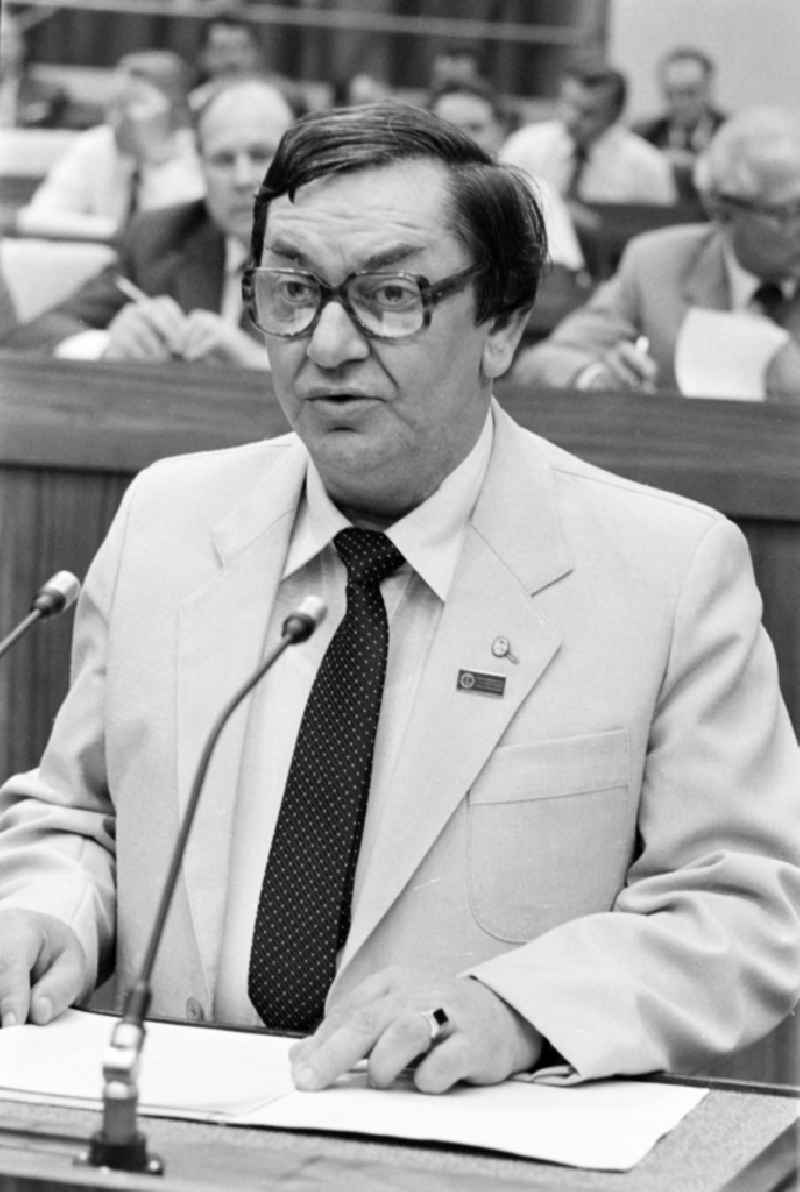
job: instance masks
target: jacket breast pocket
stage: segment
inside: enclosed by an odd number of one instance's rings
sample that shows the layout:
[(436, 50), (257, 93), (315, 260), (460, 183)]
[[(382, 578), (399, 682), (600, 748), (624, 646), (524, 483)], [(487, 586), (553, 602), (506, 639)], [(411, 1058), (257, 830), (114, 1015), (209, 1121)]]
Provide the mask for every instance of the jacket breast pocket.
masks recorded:
[(499, 748), (492, 756), (468, 795), (468, 877), (470, 908), (475, 921), (488, 934), (508, 942), (523, 943), (567, 919), (609, 909), (623, 883), (634, 845), (637, 798), (631, 790), (628, 732), (622, 729)]

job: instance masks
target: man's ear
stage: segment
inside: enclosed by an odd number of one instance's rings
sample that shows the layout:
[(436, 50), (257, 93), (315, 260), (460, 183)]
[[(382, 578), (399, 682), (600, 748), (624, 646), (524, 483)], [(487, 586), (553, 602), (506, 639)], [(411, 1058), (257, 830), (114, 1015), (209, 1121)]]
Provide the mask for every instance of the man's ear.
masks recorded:
[(491, 381), (503, 375), (510, 368), (532, 307), (526, 307), (495, 318), (493, 322), (484, 344), (481, 360), (481, 369), (485, 378)]

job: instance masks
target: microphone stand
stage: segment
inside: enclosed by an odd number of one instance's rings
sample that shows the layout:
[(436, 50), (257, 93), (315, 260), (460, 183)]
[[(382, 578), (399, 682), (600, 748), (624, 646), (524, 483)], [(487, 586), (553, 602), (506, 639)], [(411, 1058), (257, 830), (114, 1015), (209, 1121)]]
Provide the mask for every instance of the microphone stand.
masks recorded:
[(307, 640), (325, 616), (326, 609), (323, 603), (314, 597), (304, 600), (299, 609), (284, 620), (281, 639), (266, 655), (257, 669), (232, 696), (214, 721), (195, 771), (189, 798), (179, 830), (139, 976), (125, 997), (121, 1018), (115, 1023), (103, 1061), (103, 1103), (101, 1128), (90, 1137), (89, 1148), (74, 1159), (77, 1165), (157, 1175), (164, 1174), (164, 1163), (159, 1156), (148, 1152), (146, 1138), (137, 1128), (139, 1068), (145, 1035), (145, 1022), (152, 995), (152, 973), (207, 771), (221, 733), (234, 711), (289, 646)]

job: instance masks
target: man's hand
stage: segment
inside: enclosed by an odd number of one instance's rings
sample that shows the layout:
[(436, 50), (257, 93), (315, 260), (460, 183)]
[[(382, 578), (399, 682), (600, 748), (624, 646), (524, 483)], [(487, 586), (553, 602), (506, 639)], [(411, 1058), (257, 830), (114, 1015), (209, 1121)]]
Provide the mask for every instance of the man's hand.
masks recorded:
[(106, 359), (156, 361), (163, 361), (183, 355), (186, 330), (186, 317), (180, 307), (171, 297), (163, 295), (129, 303), (121, 309), (108, 326), (109, 339), (104, 355)]
[(73, 930), (55, 917), (37, 912), (10, 909), (0, 912), (0, 1026), (7, 1027), (31, 1021), (43, 1025), (59, 1015), (85, 991), (88, 982), (87, 963), (84, 951)]
[(765, 375), (765, 388), (767, 396), (785, 400), (792, 400), (796, 401), (800, 399), (800, 344), (792, 338), (775, 352), (767, 367)]
[(249, 367), (265, 368), (268, 364), (264, 345), (257, 342), (243, 331), (227, 322), (218, 313), (196, 308), (186, 318), (185, 337), (183, 343), (183, 356), (188, 360), (207, 360)]
[[(417, 1088), (426, 1093), (442, 1093), (459, 1081), (475, 1084), (496, 1084), (515, 1072), (532, 1069), (541, 1054), (542, 1037), (528, 1022), (484, 985), (470, 978), (458, 978), (437, 983), (390, 967), (367, 979), (326, 1017), (314, 1035), (294, 1045), (290, 1052), (294, 1082), (301, 1091), (323, 1089), (366, 1057), (369, 1082), (379, 1088), (388, 1087), (407, 1066), (423, 1055), (412, 1077)], [(440, 1040), (431, 1049), (428, 1023), (422, 1012), (442, 1007), (449, 1021)]]
[(576, 383), (579, 388), (614, 388), (621, 387), (625, 389), (650, 392), (654, 391), (657, 367), (647, 350), (629, 341), (621, 341), (605, 352), (601, 359), (587, 367), (576, 379)]

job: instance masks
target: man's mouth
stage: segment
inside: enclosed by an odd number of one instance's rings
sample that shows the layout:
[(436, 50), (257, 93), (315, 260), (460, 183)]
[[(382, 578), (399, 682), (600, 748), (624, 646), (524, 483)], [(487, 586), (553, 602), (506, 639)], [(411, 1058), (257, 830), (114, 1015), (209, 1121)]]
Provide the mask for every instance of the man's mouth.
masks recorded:
[(330, 402), (338, 404), (344, 404), (361, 401), (376, 400), (373, 394), (352, 390), (337, 390), (335, 391), (314, 391), (307, 395), (307, 400), (318, 402)]

